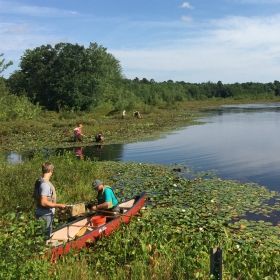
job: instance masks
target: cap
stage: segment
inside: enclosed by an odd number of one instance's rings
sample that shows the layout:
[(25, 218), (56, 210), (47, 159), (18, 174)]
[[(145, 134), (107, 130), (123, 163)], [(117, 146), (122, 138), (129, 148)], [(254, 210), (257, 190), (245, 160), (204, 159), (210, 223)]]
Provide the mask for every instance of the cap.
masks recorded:
[(98, 187), (103, 184), (100, 180), (94, 180), (92, 183), (92, 188), (94, 188), (94, 189)]

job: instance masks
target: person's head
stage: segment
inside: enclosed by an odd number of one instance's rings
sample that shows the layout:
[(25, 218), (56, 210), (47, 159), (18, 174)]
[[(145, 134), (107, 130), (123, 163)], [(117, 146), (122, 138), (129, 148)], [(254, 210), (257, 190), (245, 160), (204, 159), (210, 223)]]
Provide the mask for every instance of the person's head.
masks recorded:
[(79, 127), (83, 127), (83, 125), (81, 124), (79, 124)]
[(92, 188), (97, 191), (98, 191), (103, 188), (103, 183), (99, 180), (94, 180), (92, 183)]
[(42, 173), (44, 174), (48, 173), (53, 172), (54, 168), (54, 165), (50, 162), (45, 162), (42, 166)]

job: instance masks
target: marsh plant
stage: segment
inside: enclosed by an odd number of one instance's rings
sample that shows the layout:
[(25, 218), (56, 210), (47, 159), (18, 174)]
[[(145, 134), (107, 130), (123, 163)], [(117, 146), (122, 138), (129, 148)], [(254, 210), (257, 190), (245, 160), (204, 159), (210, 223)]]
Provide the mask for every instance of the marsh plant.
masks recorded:
[[(93, 179), (98, 178), (111, 185), (121, 201), (145, 191), (147, 196), (146, 205), (137, 216), (133, 218), (130, 224), (122, 224), (120, 230), (100, 240), (89, 249), (83, 249), (78, 253), (72, 252), (53, 263), (45, 256), (47, 249), (44, 245), (44, 241), (38, 232), (39, 225), (34, 219), (35, 204), (32, 200), (33, 185), (40, 173), (41, 164), (47, 159), (38, 153), (35, 157), (20, 164), (1, 163), (0, 170), (1, 193), (0, 198), (1, 225), (0, 230), (0, 279), (9, 279), (128, 279), (214, 279), (210, 274), (210, 248), (219, 247), (223, 250), (223, 279), (235, 279), (240, 276), (244, 279), (279, 279), (280, 262), (279, 247), (279, 194), (252, 183), (242, 184), (236, 181), (224, 181), (210, 172), (193, 175), (190, 166), (166, 166), (136, 163), (96, 162), (88, 160), (77, 160), (71, 153), (48, 158), (55, 166), (52, 182), (56, 187), (59, 201), (68, 204), (91, 201), (96, 197), (90, 186)], [(66, 222), (70, 218), (62, 211), (57, 211), (54, 228)]]

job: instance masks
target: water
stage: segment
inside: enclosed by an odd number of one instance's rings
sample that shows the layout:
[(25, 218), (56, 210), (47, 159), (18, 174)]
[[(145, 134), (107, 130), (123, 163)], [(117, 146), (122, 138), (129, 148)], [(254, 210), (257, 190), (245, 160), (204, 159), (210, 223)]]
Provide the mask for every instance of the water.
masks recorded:
[[(167, 135), (163, 138), (159, 140), (126, 144), (112, 145), (108, 145), (109, 140), (104, 146), (79, 148), (71, 149), (79, 158), (82, 152), (83, 157), (97, 158), (101, 161), (106, 160), (149, 163), (170, 164), (182, 164), (190, 166), (199, 171), (217, 170), (217, 174), (220, 178), (237, 180), (243, 182), (254, 182), (267, 187), (271, 190), (280, 191), (280, 177), (279, 173), (280, 167), (280, 159), (279, 155), (280, 149), (280, 113), (280, 103), (273, 103), (269, 104), (257, 104), (225, 106), (218, 110), (211, 111), (211, 116), (200, 120), (206, 124), (190, 126)], [(16, 159), (21, 157), (14, 153), (10, 155)]]

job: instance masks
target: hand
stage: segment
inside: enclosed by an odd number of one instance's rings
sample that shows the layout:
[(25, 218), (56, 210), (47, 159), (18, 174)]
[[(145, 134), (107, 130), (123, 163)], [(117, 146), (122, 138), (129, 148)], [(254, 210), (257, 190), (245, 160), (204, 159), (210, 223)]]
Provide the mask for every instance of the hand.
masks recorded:
[(66, 204), (60, 204), (59, 208), (61, 209), (65, 209), (66, 208)]
[(91, 210), (92, 210), (93, 204), (90, 203), (86, 205), (86, 209)]

